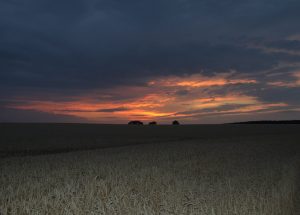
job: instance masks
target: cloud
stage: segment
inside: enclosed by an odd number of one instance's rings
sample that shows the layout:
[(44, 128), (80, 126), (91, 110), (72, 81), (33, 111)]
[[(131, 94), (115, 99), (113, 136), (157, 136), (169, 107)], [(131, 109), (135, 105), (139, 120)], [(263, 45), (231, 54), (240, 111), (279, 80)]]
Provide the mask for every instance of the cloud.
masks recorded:
[(99, 112), (109, 112), (107, 113), (112, 112), (110, 113), (114, 112), (117, 112), (126, 111), (130, 109), (123, 107), (115, 107), (117, 108), (104, 109), (100, 109), (96, 111)]
[(122, 107), (116, 107), (116, 108), (100, 109), (92, 110), (76, 109), (64, 109), (66, 110), (60, 109), (59, 109), (55, 111), (62, 112), (81, 112), (85, 113), (90, 112), (98, 112), (109, 113), (120, 112), (129, 110), (128, 108)]
[[(270, 99), (270, 94), (265, 94), (265, 98), (262, 100), (258, 93), (249, 96), (248, 88), (255, 88), (260, 85), (254, 80), (244, 77), (242, 78), (240, 74), (230, 73), (212, 76), (195, 75), (184, 76), (160, 77), (159, 81), (151, 81), (144, 85), (139, 87), (124, 86), (114, 87), (108, 90), (108, 91), (119, 99), (112, 99), (109, 95), (107, 100), (99, 100), (91, 94), (84, 95), (73, 101), (63, 101), (59, 102), (53, 101), (32, 101), (11, 103), (7, 108), (44, 112), (54, 114), (63, 114), (83, 118), (89, 121), (107, 122), (110, 117), (123, 122), (133, 119), (146, 120), (158, 120), (165, 122), (177, 118), (187, 121), (192, 121), (196, 118), (201, 119), (205, 116), (214, 114), (220, 116), (220, 122), (222, 122), (222, 117), (229, 115), (238, 115), (242, 116), (246, 114), (265, 113), (271, 112), (276, 113), (281, 111), (294, 110), (297, 106), (289, 104), (283, 101), (279, 101)], [(193, 85), (177, 84), (186, 82), (188, 80), (194, 83), (201, 83), (200, 85), (192, 84)], [(130, 92), (131, 97), (127, 97), (125, 92)], [(228, 90), (228, 86), (234, 86)], [(185, 93), (177, 93), (182, 91)]]
[(255, 97), (258, 104), (270, 104), (285, 103), (297, 106), (298, 78), (292, 74), (300, 69), (299, 39), (300, 31), (298, 27), (300, 20), (299, 12), (300, 2), (293, 0), (282, 1), (278, 0), (248, 0), (244, 1), (194, 0), (155, 0), (151, 1), (141, 0), (120, 1), (114, 0), (89, 1), (79, 0), (70, 1), (62, 0), (29, 0), (25, 3), (21, 1), (7, 0), (0, 2), (0, 99), (5, 107), (17, 108), (29, 111), (40, 110), (50, 113), (74, 115), (77, 109), (77, 116), (95, 120), (109, 119), (109, 114), (119, 119), (137, 115), (161, 117), (169, 117), (178, 112), (189, 111), (187, 107), (195, 104), (195, 98), (228, 98), (232, 96)]
[(177, 87), (196, 88), (207, 87), (222, 86), (240, 84), (256, 84), (257, 80), (244, 78), (245, 79), (239, 78), (231, 78), (232, 74), (230, 73), (223, 73), (225, 74), (221, 74), (216, 77), (206, 77), (200, 74), (195, 74), (187, 76), (187, 75), (183, 77), (172, 76), (168, 77), (158, 77), (157, 80), (153, 80), (147, 83), (150, 85), (156, 85), (168, 87)]
[(88, 121), (86, 119), (74, 116), (63, 114), (55, 114), (47, 112), (35, 110), (25, 110), (10, 108), (6, 108), (0, 107), (0, 122), (31, 122), (52, 123), (87, 123)]
[[(13, 1), (1, 1), (1, 40), (0, 44), (1, 78), (1, 84), (5, 85), (54, 89), (59, 88), (65, 89), (74, 88), (79, 89), (101, 87), (123, 84), (132, 84), (145, 77), (160, 75), (179, 75), (183, 73), (196, 74), (200, 69), (207, 74), (232, 69), (252, 73), (271, 68), (284, 58), (289, 60), (286, 56), (268, 53), (246, 47), (239, 38), (247, 37), (248, 41), (255, 40), (256, 36), (269, 37), (283, 33), (294, 34), (297, 18), (295, 8), (300, 7), (296, 1), (290, 1), (283, 3), (279, 1), (232, 1), (225, 3), (218, 1), (172, 1), (172, 5), (167, 1), (132, 1), (124, 3), (117, 1), (72, 1), (71, 5), (68, 1), (31, 0), (25, 3)], [(289, 31), (279, 31), (274, 25), (276, 17), (281, 17), (280, 27), (289, 26)], [(270, 31), (269, 35), (265, 35), (266, 29), (275, 31)], [(290, 59), (293, 62), (299, 59)]]
[(296, 40), (292, 40), (288, 39), (287, 40), (273, 41), (268, 43), (267, 46), (275, 48), (281, 50), (279, 49), (283, 50), (296, 51), (300, 52), (300, 41)]
[(279, 87), (295, 88), (300, 87), (300, 72), (298, 71), (299, 72), (295, 72), (290, 76), (295, 80), (289, 81), (277, 81), (269, 82), (268, 84), (272, 86)]

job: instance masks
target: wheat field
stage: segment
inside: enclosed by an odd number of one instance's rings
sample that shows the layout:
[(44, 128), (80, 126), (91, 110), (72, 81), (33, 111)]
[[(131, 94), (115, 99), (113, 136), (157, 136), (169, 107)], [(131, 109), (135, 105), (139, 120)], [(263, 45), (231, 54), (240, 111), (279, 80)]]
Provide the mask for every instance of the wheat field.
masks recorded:
[(156, 141), (146, 144), (137, 144), (129, 146), (69, 152), (65, 153), (42, 155), (10, 156), (0, 158), (0, 214), (33, 215), (74, 214), (154, 214), (247, 215), (288, 215), (299, 214), (298, 208), (299, 158), (298, 139), (294, 136), (286, 136), (282, 134), (278, 136), (270, 134), (244, 137), (233, 137)]

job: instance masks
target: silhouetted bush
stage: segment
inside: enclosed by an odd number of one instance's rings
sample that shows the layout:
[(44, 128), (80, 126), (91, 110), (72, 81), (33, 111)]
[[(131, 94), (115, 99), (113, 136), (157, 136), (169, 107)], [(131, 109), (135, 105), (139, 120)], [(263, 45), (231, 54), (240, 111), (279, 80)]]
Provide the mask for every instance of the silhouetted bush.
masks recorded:
[(149, 125), (157, 125), (157, 122), (155, 121), (151, 121), (153, 122), (149, 122)]
[(135, 120), (136, 121), (131, 121), (127, 124), (130, 125), (143, 125), (143, 122)]
[(175, 120), (171, 123), (174, 125), (179, 125), (180, 123), (176, 120)]

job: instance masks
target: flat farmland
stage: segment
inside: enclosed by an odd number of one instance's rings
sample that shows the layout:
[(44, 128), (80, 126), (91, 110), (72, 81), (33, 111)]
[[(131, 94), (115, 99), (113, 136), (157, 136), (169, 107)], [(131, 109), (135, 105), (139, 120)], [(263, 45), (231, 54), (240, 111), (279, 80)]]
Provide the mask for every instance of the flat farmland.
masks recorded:
[(0, 214), (205, 214), (229, 214), (280, 214), (285, 215), (298, 214), (299, 197), (300, 143), (300, 125), (203, 125), (153, 126), (101, 125), (67, 124), (0, 124), (0, 147), (1, 151), (0, 166)]

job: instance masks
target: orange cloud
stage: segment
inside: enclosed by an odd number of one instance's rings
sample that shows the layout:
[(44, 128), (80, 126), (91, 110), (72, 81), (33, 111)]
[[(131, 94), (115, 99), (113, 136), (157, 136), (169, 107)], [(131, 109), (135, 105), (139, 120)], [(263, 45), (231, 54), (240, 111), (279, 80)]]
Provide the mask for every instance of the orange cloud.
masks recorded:
[[(172, 98), (156, 94), (147, 94), (140, 98), (139, 98), (114, 102), (96, 102), (88, 97), (84, 97), (77, 101), (73, 102), (67, 102), (37, 101), (32, 101), (26, 104), (20, 105), (12, 105), (8, 107), (25, 110), (33, 110), (52, 113), (57, 114), (62, 114), (75, 116), (85, 118), (90, 120), (99, 119), (102, 117), (114, 116), (123, 119), (127, 119), (134, 118), (143, 119), (161, 117), (173, 115), (177, 112), (172, 112), (164, 110), (159, 110), (159, 108), (170, 102), (171, 102)], [(126, 91), (126, 87), (122, 90)]]
[[(20, 105), (12, 105), (9, 107), (19, 109), (41, 111), (56, 114), (61, 114), (75, 116), (87, 119), (93, 121), (100, 122), (104, 119), (114, 118), (120, 121), (135, 119), (144, 120), (153, 120), (168, 121), (176, 117), (191, 118), (196, 115), (204, 115), (208, 113), (213, 114), (214, 112), (218, 114), (240, 114), (258, 111), (267, 111), (282, 107), (286, 107), (289, 105), (282, 103), (272, 104), (261, 102), (257, 97), (245, 95), (241, 92), (233, 92), (222, 95), (212, 95), (201, 89), (203, 87), (208, 88), (217, 86), (222, 87), (233, 84), (253, 84), (258, 83), (254, 80), (245, 78), (230, 78), (228, 74), (224, 74), (214, 77), (207, 77), (200, 75), (194, 75), (182, 77), (166, 77), (148, 82), (148, 85), (135, 87), (136, 86), (121, 86), (110, 89), (100, 91), (94, 91), (86, 95), (79, 96), (73, 101), (63, 101), (59, 102), (49, 101), (30, 101)], [(193, 92), (182, 96), (176, 92), (185, 88)], [(105, 95), (105, 98), (99, 99), (99, 95)]]
[(238, 78), (234, 79), (229, 77), (230, 74), (225, 74), (221, 75), (218, 77), (204, 77), (206, 76), (195, 74), (197, 75), (193, 75), (185, 77), (179, 77), (171, 76), (169, 77), (156, 80), (151, 80), (153, 81), (148, 82), (149, 86), (153, 86), (158, 85), (156, 86), (173, 87), (183, 87), (198, 88), (205, 87), (222, 86), (234, 84), (253, 84), (257, 83), (257, 81), (253, 79), (249, 79), (245, 78), (244, 79)]
[(246, 106), (241, 108), (234, 109), (229, 111), (226, 111), (226, 113), (238, 113), (236, 114), (247, 113), (254, 112), (256, 111), (267, 110), (271, 108), (286, 107), (290, 106), (289, 105), (285, 103), (274, 103), (268, 104), (264, 103), (260, 103), (260, 104)]

